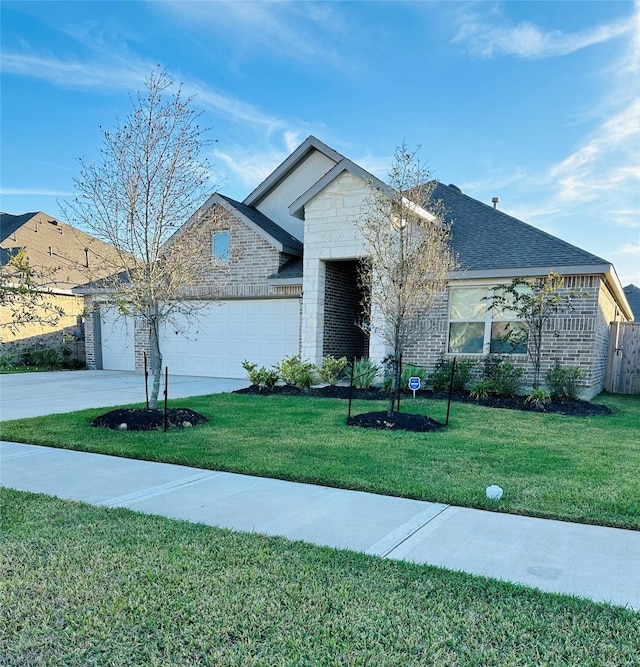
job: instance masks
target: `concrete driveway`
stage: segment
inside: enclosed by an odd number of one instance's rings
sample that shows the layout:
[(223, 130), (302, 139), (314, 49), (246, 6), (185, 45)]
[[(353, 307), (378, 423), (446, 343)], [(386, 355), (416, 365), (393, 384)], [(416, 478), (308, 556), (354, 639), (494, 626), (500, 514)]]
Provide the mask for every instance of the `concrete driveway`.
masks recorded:
[[(129, 371), (98, 371), (84, 370), (76, 371), (8, 374), (0, 376), (0, 420), (6, 420), (66, 412), (95, 407), (105, 407), (145, 402), (145, 383), (143, 374)], [(249, 382), (245, 380), (169, 375), (169, 399), (233, 391), (248, 386)], [(160, 398), (164, 389), (164, 380), (161, 385)], [(151, 378), (148, 386), (151, 390)]]

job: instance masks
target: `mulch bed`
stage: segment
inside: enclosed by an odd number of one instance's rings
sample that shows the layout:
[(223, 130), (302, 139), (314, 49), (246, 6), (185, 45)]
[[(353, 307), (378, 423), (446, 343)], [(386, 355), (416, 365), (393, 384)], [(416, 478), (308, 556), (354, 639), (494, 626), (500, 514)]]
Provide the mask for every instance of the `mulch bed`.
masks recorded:
[(368, 428), (387, 430), (405, 430), (415, 432), (426, 432), (439, 430), (444, 428), (444, 424), (423, 415), (401, 412), (394, 412), (390, 418), (385, 410), (382, 412), (371, 412), (353, 416), (347, 419), (347, 425)]
[[(471, 403), (487, 407), (559, 414), (574, 416), (592, 416), (612, 414), (612, 410), (607, 406), (581, 400), (562, 402), (551, 402), (544, 405), (542, 410), (533, 404), (525, 401), (525, 397), (506, 398), (493, 396), (486, 399), (476, 400), (470, 397), (468, 392), (453, 392), (452, 401)], [(255, 385), (233, 392), (235, 393), (261, 395), (305, 396), (347, 399), (351, 396), (355, 400), (387, 400), (387, 395), (378, 389), (351, 389), (345, 386), (329, 386), (305, 390), (288, 385), (278, 385), (272, 388), (261, 388)], [(427, 390), (422, 390), (416, 393), (416, 399), (423, 400), (436, 399), (445, 400), (449, 397), (446, 393), (437, 393)], [(401, 404), (401, 411), (403, 401), (413, 401), (412, 395), (403, 393)]]
[[(102, 415), (90, 422), (90, 426), (110, 428), (114, 430), (147, 431), (164, 429), (164, 412), (160, 410), (153, 410), (145, 408), (133, 409), (135, 408), (113, 410)], [(172, 408), (167, 410), (167, 426), (172, 429), (187, 428), (208, 422), (208, 418), (188, 408)]]

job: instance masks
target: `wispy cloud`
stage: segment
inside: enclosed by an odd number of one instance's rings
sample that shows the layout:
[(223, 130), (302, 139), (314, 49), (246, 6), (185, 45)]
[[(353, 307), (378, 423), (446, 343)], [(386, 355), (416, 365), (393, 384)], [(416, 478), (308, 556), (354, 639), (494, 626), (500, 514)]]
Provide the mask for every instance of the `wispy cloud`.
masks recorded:
[[(1, 65), (3, 73), (20, 75), (45, 81), (62, 88), (107, 91), (134, 91), (142, 89), (149, 74), (157, 66), (152, 62), (134, 58), (115, 55), (107, 60), (93, 61), (64, 60), (49, 56), (4, 51)], [(269, 131), (285, 127), (289, 124), (283, 119), (277, 118), (264, 113), (252, 105), (232, 95), (193, 79), (185, 79), (182, 84), (185, 94), (196, 96), (195, 105), (229, 121), (254, 127), (261, 127)]]
[(74, 193), (70, 191), (51, 190), (34, 188), (10, 188), (0, 187), (0, 195), (5, 196), (70, 196)]
[(613, 251), (614, 254), (623, 255), (635, 255), (640, 260), (640, 242), (634, 244), (629, 243), (624, 245)]
[(235, 0), (219, 0), (215, 2), (185, 2), (181, 0), (169, 0), (161, 3), (151, 2), (150, 6), (158, 11), (167, 12), (196, 29), (214, 30), (227, 36), (232, 35), (229, 47), (232, 51), (256, 54), (256, 45), (280, 56), (306, 61), (320, 61), (343, 70), (351, 67), (350, 63), (341, 56), (339, 49), (334, 48), (334, 41), (348, 38), (353, 35), (339, 6), (330, 2), (315, 3), (299, 2), (295, 0), (281, 0), (277, 2), (246, 2)]
[(545, 30), (537, 25), (527, 21), (516, 23), (512, 22), (494, 8), (489, 13), (485, 12), (481, 16), (479, 11), (467, 9), (457, 18), (458, 30), (453, 42), (462, 44), (474, 55), (485, 58), (503, 55), (529, 59), (563, 56), (588, 47), (616, 38), (633, 30), (633, 23), (631, 19), (618, 21), (596, 26), (580, 32), (568, 33), (558, 30)]
[(550, 178), (559, 184), (558, 196), (565, 201), (588, 201), (599, 197), (603, 191), (620, 191), (629, 190), (637, 192), (640, 187), (640, 163), (637, 150), (640, 143), (640, 100), (635, 100), (629, 106), (601, 124), (580, 148), (550, 169)]

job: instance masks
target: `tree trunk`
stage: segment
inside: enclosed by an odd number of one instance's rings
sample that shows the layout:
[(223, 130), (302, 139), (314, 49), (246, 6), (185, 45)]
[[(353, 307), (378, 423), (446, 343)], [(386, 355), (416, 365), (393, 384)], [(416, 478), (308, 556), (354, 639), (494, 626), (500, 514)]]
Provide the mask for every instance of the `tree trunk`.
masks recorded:
[(391, 364), (391, 371), (392, 385), (387, 410), (387, 415), (390, 419), (393, 415), (395, 410), (395, 405), (399, 391), (400, 368), (399, 359), (394, 355), (390, 358)]
[(155, 316), (151, 319), (150, 336), (151, 362), (152, 369), (153, 381), (152, 389), (149, 401), (149, 407), (154, 410), (158, 409), (158, 398), (160, 386), (162, 370), (162, 362), (163, 360), (159, 340), (159, 327), (157, 317)]

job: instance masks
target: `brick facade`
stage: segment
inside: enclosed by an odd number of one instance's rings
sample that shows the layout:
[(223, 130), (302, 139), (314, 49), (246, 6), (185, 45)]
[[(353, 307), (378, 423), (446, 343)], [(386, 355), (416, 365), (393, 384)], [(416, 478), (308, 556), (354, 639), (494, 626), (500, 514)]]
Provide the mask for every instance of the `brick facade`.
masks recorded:
[(332, 356), (339, 357), (346, 356), (350, 359), (368, 356), (368, 337), (358, 325), (362, 316), (362, 292), (358, 285), (358, 264), (354, 261), (344, 261), (340, 262), (327, 262), (326, 267), (323, 356)]

